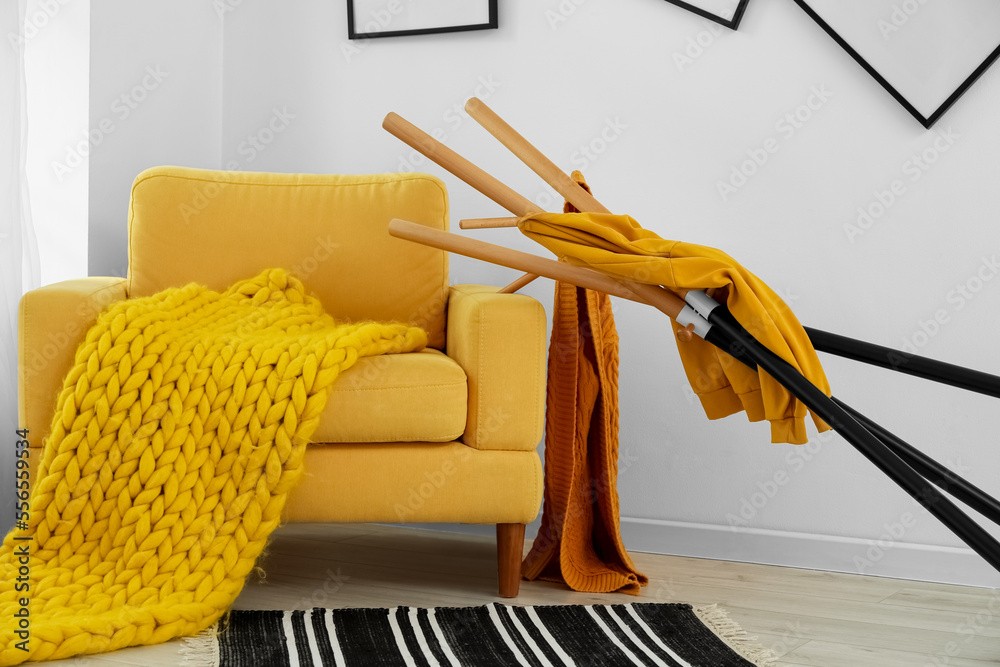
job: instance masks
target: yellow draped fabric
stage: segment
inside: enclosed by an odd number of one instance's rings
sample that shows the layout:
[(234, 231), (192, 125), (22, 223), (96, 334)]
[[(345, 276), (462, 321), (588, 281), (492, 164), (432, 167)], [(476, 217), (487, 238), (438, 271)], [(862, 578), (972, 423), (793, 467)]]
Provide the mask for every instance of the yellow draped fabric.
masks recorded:
[(9, 665), (156, 643), (197, 632), (213, 624), (233, 602), (281, 515), (289, 490), (300, 475), (305, 447), (315, 429), (334, 379), (361, 356), (417, 350), (427, 344), (425, 331), (400, 324), (336, 324), (299, 281), (274, 268), (219, 293), (195, 284), (112, 305), (89, 331), (61, 391), (50, 437), (46, 440), (33, 487), (27, 520), (6, 537), (0, 552), (0, 664)]
[[(726, 254), (714, 248), (664, 239), (645, 229), (629, 216), (593, 213), (539, 213), (526, 216), (519, 221), (520, 230), (565, 261), (634, 282), (660, 285), (675, 291), (714, 289), (723, 292), (729, 309), (742, 326), (770, 350), (798, 369), (810, 381), (829, 395), (829, 385), (808, 336), (790, 309), (765, 283)], [(757, 373), (700, 338), (677, 344), (688, 379), (710, 419), (717, 419), (744, 410), (751, 421), (769, 420), (773, 442), (803, 444), (808, 440), (804, 422), (808, 408), (764, 372)], [(813, 414), (817, 427), (821, 432), (830, 428)]]

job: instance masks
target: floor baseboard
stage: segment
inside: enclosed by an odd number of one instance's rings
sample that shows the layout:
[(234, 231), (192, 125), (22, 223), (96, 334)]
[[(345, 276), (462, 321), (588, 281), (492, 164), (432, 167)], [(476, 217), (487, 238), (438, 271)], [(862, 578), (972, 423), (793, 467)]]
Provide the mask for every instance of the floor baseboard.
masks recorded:
[(971, 549), (909, 543), (898, 540), (888, 533), (877, 540), (871, 540), (772, 530), (633, 518), (621, 518), (622, 537), (627, 548), (634, 551), (783, 566), (913, 580), (992, 588), (1000, 587), (1000, 574)]
[[(785, 531), (624, 517), (621, 526), (624, 543), (630, 551), (772, 565), (989, 588), (1000, 588), (1000, 575), (971, 549), (910, 543), (898, 540), (888, 533), (878, 541)], [(411, 527), (488, 536), (495, 535), (495, 527), (463, 524), (407, 524)], [(538, 524), (537, 520), (526, 530), (526, 538), (534, 537)]]

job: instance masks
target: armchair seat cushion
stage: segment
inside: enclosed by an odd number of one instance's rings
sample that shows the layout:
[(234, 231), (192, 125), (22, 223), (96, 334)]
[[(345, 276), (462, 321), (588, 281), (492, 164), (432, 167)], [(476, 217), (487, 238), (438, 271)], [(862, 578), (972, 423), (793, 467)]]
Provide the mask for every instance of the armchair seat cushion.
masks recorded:
[(466, 374), (457, 362), (437, 350), (429, 348), (417, 353), (396, 354), (362, 359), (337, 379), (313, 439), (317, 443), (447, 442), (460, 438), (465, 430), (468, 404), (468, 394)]

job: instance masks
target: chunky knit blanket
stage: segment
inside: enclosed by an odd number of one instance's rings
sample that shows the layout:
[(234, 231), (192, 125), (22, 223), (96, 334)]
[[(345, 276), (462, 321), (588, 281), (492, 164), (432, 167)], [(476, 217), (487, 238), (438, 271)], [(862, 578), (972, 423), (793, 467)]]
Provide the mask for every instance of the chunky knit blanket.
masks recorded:
[(299, 282), (281, 270), (269, 270), (220, 294), (195, 284), (112, 305), (87, 334), (58, 399), (57, 410), (34, 480), (27, 526), (8, 534), (0, 551), (0, 664), (8, 665), (156, 643), (197, 632), (213, 624), (234, 601), (270, 533), (277, 527), (287, 494), (301, 472), (303, 454), (336, 377), (362, 356), (418, 350), (426, 343), (425, 331), (400, 324), (336, 324)]

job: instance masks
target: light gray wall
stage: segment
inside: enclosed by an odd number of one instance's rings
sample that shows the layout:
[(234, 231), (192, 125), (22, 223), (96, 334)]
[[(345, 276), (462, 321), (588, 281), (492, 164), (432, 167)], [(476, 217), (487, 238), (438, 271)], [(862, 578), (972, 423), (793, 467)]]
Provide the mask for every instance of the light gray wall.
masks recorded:
[(88, 275), (88, 198), (89, 154), (101, 145), (103, 137), (99, 132), (90, 132), (89, 116), (90, 0), (75, 0), (65, 3), (30, 0), (26, 12), (30, 28), (26, 28), (25, 64), (28, 93), (29, 126), (26, 169), (30, 192), (32, 220), (39, 246), (39, 284), (44, 285)]
[(90, 155), (90, 220), (89, 275), (125, 275), (127, 264), (126, 227), (130, 186), (136, 174), (149, 167), (164, 164), (179, 164), (209, 168), (219, 163), (219, 146), (222, 68), (222, 23), (212, 4), (203, 0), (183, 0), (167, 3), (154, 0), (104, 0), (91, 4), (90, 128), (103, 136)]
[[(1000, 253), (995, 157), (1000, 146), (998, 68), (989, 71), (930, 132), (923, 129), (796, 6), (785, 0), (753, 0), (738, 32), (725, 31), (666, 2), (593, 0), (503, 1), (498, 31), (348, 42), (344, 4), (317, 0), (228, 2), (224, 23), (196, 3), (153, 3), (118, 0), (93, 9), (92, 120), (140, 79), (146, 66), (160, 64), (171, 74), (91, 161), (91, 271), (97, 273), (122, 266), (128, 186), (139, 169), (158, 163), (279, 171), (379, 172), (415, 168), (442, 176), (450, 188), (453, 219), (504, 214), (495, 204), (425, 161), (379, 127), (384, 114), (394, 110), (426, 130), (440, 130), (449, 145), (550, 210), (559, 206), (547, 188), (459, 110), (469, 95), (478, 94), (561, 166), (583, 170), (601, 202), (663, 236), (720, 247), (781, 292), (805, 324), (895, 347), (914, 342), (922, 354), (999, 374), (1000, 285), (993, 262)], [(621, 338), (621, 509), (631, 546), (853, 571), (956, 579), (947, 569), (967, 553), (959, 542), (836, 435), (814, 440), (808, 449), (769, 443), (768, 428), (737, 416), (710, 423), (691, 399), (666, 320), (648, 308), (619, 301), (615, 310)], [(1000, 413), (988, 399), (827, 357), (824, 361), (835, 393), (995, 494), (1000, 492)], [(504, 284), (514, 277), (510, 271), (455, 257), (452, 281)], [(778, 147), (736, 191), (723, 198), (718, 185), (765, 146)], [(860, 235), (849, 235), (860, 208), (872, 205), (899, 180), (894, 203)], [(510, 229), (473, 235), (531, 251), (534, 246)], [(539, 281), (526, 291), (549, 304), (552, 285)], [(996, 584), (996, 576), (973, 567), (965, 581)], [(931, 572), (905, 560), (929, 555)], [(935, 161), (924, 171), (913, 160), (924, 153)]]

